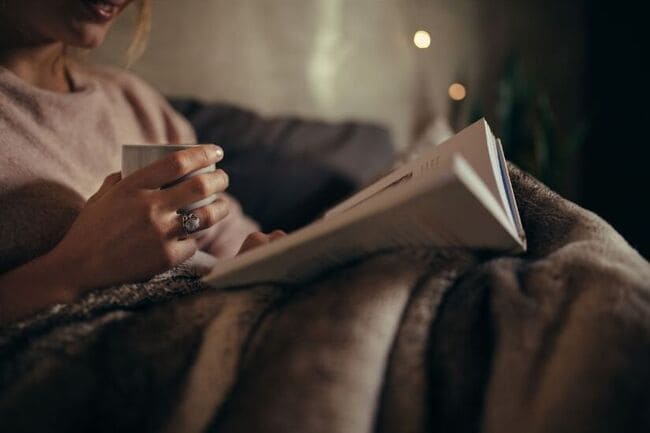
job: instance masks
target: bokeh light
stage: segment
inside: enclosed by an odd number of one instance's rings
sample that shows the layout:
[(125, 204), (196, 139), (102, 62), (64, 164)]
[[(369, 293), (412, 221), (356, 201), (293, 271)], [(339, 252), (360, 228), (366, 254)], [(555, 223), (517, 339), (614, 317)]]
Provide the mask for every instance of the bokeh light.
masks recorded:
[(448, 90), (449, 97), (453, 100), (458, 101), (460, 101), (466, 98), (467, 94), (467, 92), (466, 87), (459, 83), (454, 83), (452, 84), (451, 84)]
[(417, 47), (421, 49), (425, 49), (429, 47), (431, 44), (431, 37), (429, 33), (424, 30), (420, 30), (415, 33), (415, 34), (413, 38), (413, 41), (416, 46)]

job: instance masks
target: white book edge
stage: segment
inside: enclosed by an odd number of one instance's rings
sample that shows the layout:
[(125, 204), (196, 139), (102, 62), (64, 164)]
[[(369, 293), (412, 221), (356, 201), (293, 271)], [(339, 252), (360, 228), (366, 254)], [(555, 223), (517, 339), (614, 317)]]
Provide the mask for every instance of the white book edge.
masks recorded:
[(464, 158), (459, 156), (454, 158), (454, 171), (461, 179), (465, 185), (469, 188), (476, 198), (484, 207), (500, 224), (507, 232), (517, 245), (512, 251), (522, 252), (526, 250), (526, 242), (520, 235), (517, 228), (482, 180), (478, 175), (471, 167)]
[(501, 162), (499, 152), (500, 142), (495, 137), (487, 123), (485, 123), (488, 152), (492, 169), (492, 175), (494, 176), (499, 198), (501, 202), (501, 205), (509, 219), (513, 224), (516, 224), (512, 209), (509, 203), (508, 194), (506, 190), (506, 182), (510, 180), (504, 178), (504, 174), (501, 168)]
[(526, 235), (524, 230), (515, 195), (513, 190), (508, 168), (502, 144), (500, 139), (497, 139), (497, 148), (499, 160), (499, 167), (501, 171), (501, 176), (507, 197), (507, 206), (510, 211), (510, 215), (518, 234), (523, 243), (525, 248), (527, 247)]

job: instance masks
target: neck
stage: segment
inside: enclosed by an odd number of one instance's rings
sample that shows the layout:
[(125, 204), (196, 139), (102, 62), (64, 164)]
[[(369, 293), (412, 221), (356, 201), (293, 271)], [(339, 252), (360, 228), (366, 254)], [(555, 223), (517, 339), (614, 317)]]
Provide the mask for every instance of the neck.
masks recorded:
[(0, 65), (11, 71), (24, 81), (34, 86), (51, 91), (66, 93), (71, 91), (71, 87), (66, 70), (65, 53), (64, 43), (56, 42), (47, 44), (35, 46), (6, 49), (0, 49)]

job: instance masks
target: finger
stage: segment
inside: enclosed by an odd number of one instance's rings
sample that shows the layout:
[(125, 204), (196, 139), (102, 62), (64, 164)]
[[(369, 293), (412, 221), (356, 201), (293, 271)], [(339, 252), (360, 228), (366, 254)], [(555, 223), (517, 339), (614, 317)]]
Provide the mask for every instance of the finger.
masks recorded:
[(271, 242), (283, 237), (287, 236), (286, 232), (285, 232), (281, 230), (275, 230), (269, 234), (269, 238)]
[(107, 191), (121, 180), (121, 172), (115, 172), (108, 175), (104, 180), (98, 191), (89, 198), (88, 202), (90, 202), (98, 199), (106, 193)]
[(185, 180), (174, 186), (160, 191), (164, 205), (170, 210), (180, 209), (186, 207), (192, 203), (222, 192), (226, 190), (229, 184), (229, 179), (226, 173), (219, 169), (213, 172), (197, 175)]
[(266, 244), (270, 242), (269, 236), (261, 232), (255, 232), (248, 235), (242, 244), (238, 253), (239, 254), (245, 252), (262, 245)]
[(203, 145), (174, 152), (159, 160), (138, 170), (124, 179), (128, 185), (135, 188), (157, 189), (165, 185), (170, 184), (188, 174), (198, 170), (215, 164), (223, 158), (223, 150), (219, 147), (215, 145)]
[(192, 257), (198, 249), (198, 246), (196, 240), (191, 238), (187, 238), (171, 242), (167, 245), (165, 254), (167, 255), (166, 260), (167, 267), (170, 268), (182, 263)]
[(214, 203), (200, 208), (195, 209), (190, 212), (198, 218), (199, 224), (197, 230), (193, 233), (187, 233), (182, 224), (182, 220), (183, 216), (175, 213), (173, 214), (169, 223), (170, 228), (167, 234), (171, 237), (180, 238), (185, 238), (190, 236), (195, 238), (199, 236), (201, 231), (209, 228), (221, 221), (229, 214), (229, 208), (227, 202), (222, 199), (218, 199)]

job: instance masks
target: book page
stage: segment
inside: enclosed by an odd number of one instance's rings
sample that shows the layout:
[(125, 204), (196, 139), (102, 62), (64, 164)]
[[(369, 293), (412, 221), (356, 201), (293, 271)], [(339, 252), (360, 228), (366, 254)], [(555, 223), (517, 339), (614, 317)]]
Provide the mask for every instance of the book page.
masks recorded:
[(516, 200), (512, 187), (507, 164), (500, 139), (497, 140), (497, 148), (502, 180), (505, 190), (510, 211), (510, 215), (513, 219), (514, 225), (521, 239), (525, 242), (526, 238), (526, 235), (523, 227)]
[(509, 185), (509, 177), (504, 173), (500, 157), (502, 150), (500, 142), (490, 133), (488, 136), (488, 147), (490, 160), (491, 162), (493, 175), (495, 179), (498, 192), (498, 197), (502, 203), (502, 207), (506, 213), (509, 220), (514, 226), (516, 224), (507, 190), (510, 186), (505, 184), (507, 181)]

